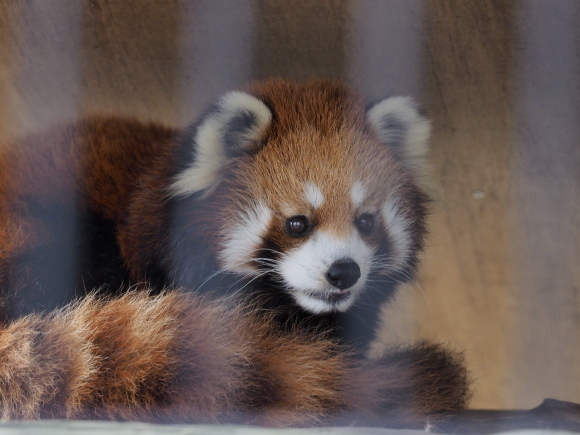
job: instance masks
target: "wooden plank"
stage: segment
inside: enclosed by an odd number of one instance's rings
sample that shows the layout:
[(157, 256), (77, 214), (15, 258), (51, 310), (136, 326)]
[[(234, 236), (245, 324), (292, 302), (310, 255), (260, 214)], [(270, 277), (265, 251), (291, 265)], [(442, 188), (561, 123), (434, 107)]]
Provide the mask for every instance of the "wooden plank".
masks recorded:
[(253, 75), (255, 79), (277, 76), (299, 79), (305, 79), (311, 76), (319, 76), (333, 78), (343, 78), (346, 71), (345, 47), (347, 11), (347, 2), (343, 0), (331, 0), (319, 1), (303, 0), (285, 1), (257, 0), (255, 4), (256, 8), (256, 19), (254, 33), (254, 53)]
[(423, 44), (422, 44), (425, 8), (422, 0), (360, 0), (349, 2), (349, 22), (347, 54), (348, 78), (359, 90), (371, 99), (376, 99), (394, 95), (411, 95), (421, 102), (420, 93), (421, 88)]
[(180, 43), (182, 16), (186, 16), (182, 3), (177, 0), (164, 1), (162, 5), (153, 1), (140, 1), (130, 0), (118, 2), (103, 0), (83, 2), (83, 48), (81, 53), (83, 82), (82, 105), (83, 112), (118, 113), (146, 119), (175, 123), (180, 107), (180, 93), (178, 77), (182, 75)]

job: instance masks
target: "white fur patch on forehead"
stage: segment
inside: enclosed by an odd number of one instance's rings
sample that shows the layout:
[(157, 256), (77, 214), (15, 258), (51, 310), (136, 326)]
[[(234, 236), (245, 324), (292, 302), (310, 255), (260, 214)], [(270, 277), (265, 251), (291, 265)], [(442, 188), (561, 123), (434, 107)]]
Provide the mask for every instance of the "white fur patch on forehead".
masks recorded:
[(324, 201), (324, 196), (322, 192), (319, 187), (312, 183), (308, 182), (304, 184), (304, 192), (306, 200), (315, 210), (320, 207)]
[(224, 241), (219, 255), (222, 264), (225, 269), (231, 272), (235, 272), (244, 274), (248, 273), (253, 274), (257, 272), (248, 262), (253, 258), (251, 254), (260, 247), (263, 241), (263, 237), (268, 230), (273, 213), (268, 207), (263, 204), (259, 203), (252, 208), (239, 213), (237, 217), (237, 221), (231, 229), (225, 231)]
[(363, 184), (359, 181), (358, 181), (353, 184), (353, 186), (351, 190), (351, 198), (352, 202), (355, 207), (356, 208), (360, 207), (363, 203), (366, 197), (366, 190)]
[(386, 231), (390, 238), (393, 248), (393, 253), (387, 266), (390, 270), (397, 270), (404, 267), (410, 254), (411, 238), (409, 231), (411, 223), (401, 212), (401, 208), (396, 200), (389, 200), (383, 204), (382, 210), (381, 210)]
[(170, 189), (171, 193), (175, 196), (185, 196), (210, 188), (219, 178), (219, 171), (227, 163), (228, 159), (250, 149), (252, 144), (259, 139), (270, 123), (272, 115), (267, 106), (261, 101), (247, 93), (235, 91), (224, 95), (197, 128), (191, 140), (195, 159), (192, 165), (177, 176)]

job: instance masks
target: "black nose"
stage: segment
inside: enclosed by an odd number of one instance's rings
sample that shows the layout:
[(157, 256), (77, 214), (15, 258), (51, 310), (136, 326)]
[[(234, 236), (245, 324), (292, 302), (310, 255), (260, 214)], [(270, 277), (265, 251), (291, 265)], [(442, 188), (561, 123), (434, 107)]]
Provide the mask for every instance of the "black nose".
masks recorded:
[(344, 259), (336, 262), (331, 266), (326, 274), (327, 281), (332, 285), (342, 290), (350, 287), (357, 282), (361, 275), (360, 269), (357, 263), (350, 259)]

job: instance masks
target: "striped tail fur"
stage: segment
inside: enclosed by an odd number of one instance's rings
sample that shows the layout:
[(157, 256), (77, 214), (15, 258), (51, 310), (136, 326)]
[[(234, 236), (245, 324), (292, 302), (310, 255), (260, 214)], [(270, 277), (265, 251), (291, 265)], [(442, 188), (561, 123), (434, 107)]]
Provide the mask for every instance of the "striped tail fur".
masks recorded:
[(91, 296), (65, 309), (46, 315), (31, 315), (0, 327), (0, 414), (1, 420), (51, 418), (84, 419), (89, 418), (162, 422), (195, 422), (200, 423), (233, 422), (278, 426), (355, 423), (376, 425), (419, 426), (454, 413), (463, 408), (469, 395), (466, 373), (460, 358), (437, 346), (421, 343), (413, 347), (392, 350), (379, 360), (372, 361), (355, 358), (324, 334), (299, 330), (283, 333), (274, 327), (269, 316), (248, 307), (234, 307), (210, 301), (188, 293), (176, 291), (152, 297), (142, 292), (131, 292), (117, 299), (101, 299)]

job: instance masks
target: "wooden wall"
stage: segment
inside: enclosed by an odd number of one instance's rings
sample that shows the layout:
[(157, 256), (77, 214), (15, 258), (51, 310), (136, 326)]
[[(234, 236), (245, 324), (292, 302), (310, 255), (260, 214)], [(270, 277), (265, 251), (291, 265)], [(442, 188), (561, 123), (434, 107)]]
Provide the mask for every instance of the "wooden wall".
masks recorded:
[(475, 380), (474, 407), (531, 407), (547, 396), (580, 402), (580, 31), (580, 4), (574, 0), (481, 1), (311, 0), (168, 0), (161, 2), (153, 0), (0, 0), (0, 138), (6, 138), (95, 111), (131, 114), (142, 119), (154, 119), (181, 126), (220, 93), (256, 78), (281, 75), (300, 79), (311, 76), (343, 78), (356, 84), (370, 99), (392, 94), (411, 94), (421, 101), (433, 120), (433, 166), (443, 194), (433, 209), (431, 236), (418, 283), (402, 290), (396, 302), (385, 310), (385, 321), (379, 338), (382, 343), (419, 337), (435, 338), (465, 351)]

